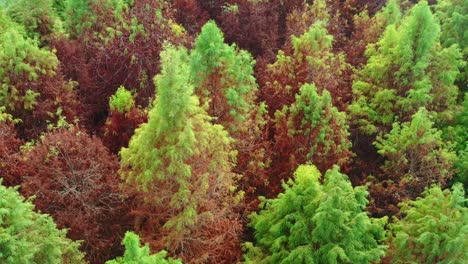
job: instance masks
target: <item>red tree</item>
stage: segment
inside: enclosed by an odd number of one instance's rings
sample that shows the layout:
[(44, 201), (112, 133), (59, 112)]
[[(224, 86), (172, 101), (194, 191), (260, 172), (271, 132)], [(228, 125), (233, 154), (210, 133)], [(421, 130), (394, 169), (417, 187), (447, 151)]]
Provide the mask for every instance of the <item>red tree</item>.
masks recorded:
[(52, 215), (59, 228), (70, 228), (67, 235), (73, 240), (85, 240), (81, 248), (87, 255), (87, 259), (93, 263), (101, 263), (105, 260), (120, 254), (121, 249), (120, 242), (128, 222), (126, 218), (126, 204), (121, 200), (118, 188), (119, 180), (117, 172), (119, 165), (117, 157), (109, 153), (98, 138), (89, 136), (79, 128), (73, 127), (69, 129), (61, 128), (48, 132), (37, 145), (30, 148), (25, 154), (24, 160), (26, 172), (22, 186), (23, 193), (27, 196), (36, 195), (34, 202), (39, 210)]

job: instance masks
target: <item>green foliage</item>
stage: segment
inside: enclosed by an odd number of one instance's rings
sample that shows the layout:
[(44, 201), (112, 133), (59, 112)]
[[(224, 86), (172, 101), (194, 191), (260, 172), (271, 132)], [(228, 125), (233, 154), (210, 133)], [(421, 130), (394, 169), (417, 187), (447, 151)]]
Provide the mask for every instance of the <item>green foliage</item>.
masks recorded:
[(115, 94), (111, 96), (109, 103), (110, 110), (112, 111), (116, 111), (122, 114), (124, 114), (131, 110), (135, 103), (131, 92), (125, 89), (125, 87), (121, 86), (120, 86), (117, 90)]
[(406, 202), (401, 204), (401, 212), (404, 217), (401, 219), (395, 219), (394, 223), (390, 225), (390, 240), (391, 248), (390, 253), (393, 258), (392, 263), (428, 263), (457, 264), (465, 263), (468, 258), (468, 222), (468, 210), (465, 205), (467, 201), (461, 184), (455, 184), (452, 190), (441, 190), (440, 186), (435, 186), (429, 189), (424, 192), (424, 197), (413, 201)]
[(204, 25), (195, 43), (195, 47), (190, 56), (191, 73), (191, 78), (194, 82), (196, 94), (200, 97), (202, 105), (206, 103), (209, 105), (208, 115), (218, 118), (220, 123), (226, 126), (229, 130), (233, 130), (237, 125), (231, 121), (237, 122), (244, 121), (253, 107), (254, 96), (257, 89), (253, 69), (255, 62), (250, 54), (246, 51), (240, 50), (234, 45), (229, 45), (225, 44), (223, 34), (214, 22), (210, 21)]
[(171, 258), (167, 258), (167, 252), (163, 251), (150, 255), (150, 250), (147, 244), (141, 248), (140, 241), (138, 235), (132, 232), (127, 232), (122, 242), (125, 248), (125, 251), (123, 257), (119, 257), (114, 260), (110, 260), (105, 263), (108, 264), (182, 264), (182, 261), (178, 260), (175, 260)]
[(30, 200), (26, 201), (15, 188), (7, 188), (0, 184), (0, 262), (7, 264), (59, 264), (86, 263), (83, 259), (83, 255), (78, 249), (79, 243), (72, 241), (65, 237), (67, 231), (58, 229), (52, 219), (49, 215), (34, 212), (34, 207)]
[(95, 3), (97, 0), (64, 0), (63, 7), (63, 12), (62, 17), (64, 21), (64, 27), (67, 33), (69, 33), (71, 37), (75, 37), (81, 34), (85, 28), (90, 28), (94, 24), (97, 19), (91, 8), (91, 4)]
[(462, 109), (457, 117), (457, 122), (450, 126), (449, 126), (444, 130), (445, 134), (445, 138), (454, 142), (455, 144), (454, 150), (457, 152), (458, 158), (457, 162), (455, 164), (456, 171), (456, 175), (455, 180), (460, 182), (464, 184), (466, 189), (468, 186), (468, 93), (465, 93), (464, 100), (462, 104)]
[(377, 44), (369, 46), (367, 52), (369, 59), (367, 64), (359, 73), (353, 84), (353, 91), (355, 100), (349, 109), (354, 118), (353, 122), (365, 133), (370, 135), (380, 131), (387, 132), (395, 121), (408, 121), (419, 107), (426, 106), (428, 110), (437, 114), (437, 121), (451, 121), (454, 117), (454, 108), (458, 92), (457, 88), (454, 84), (455, 78), (459, 72), (458, 67), (462, 64), (461, 55), (457, 47), (442, 48), (439, 41), (440, 35), (440, 28), (427, 3), (423, 1), (413, 7), (407, 14), (399, 26), (393, 25), (388, 26), (384, 34)]
[(59, 62), (54, 53), (38, 47), (35, 41), (25, 37), (14, 28), (8, 28), (0, 34), (0, 78), (1, 82), (0, 93), (0, 106), (6, 106), (7, 110), (14, 110), (23, 109), (30, 110), (34, 108), (35, 102), (35, 98), (39, 95), (38, 91), (31, 90), (35, 83), (39, 82), (41, 77), (46, 76), (54, 76)]
[(50, 34), (63, 32), (62, 22), (54, 6), (54, 0), (9, 0), (4, 3), (5, 7), (6, 13), (15, 22), (23, 26), (26, 30), (28, 37), (40, 40)]
[[(445, 47), (449, 47), (454, 44), (457, 44), (463, 54), (464, 60), (466, 62), (468, 58), (468, 29), (466, 25), (468, 24), (468, 4), (463, 0), (438, 0), (436, 7), (436, 14), (441, 22), (441, 37), (442, 43)], [(464, 92), (468, 92), (468, 71), (465, 64), (464, 69), (459, 77), (461, 83), (460, 87)]]
[[(202, 259), (213, 254), (214, 247), (207, 243), (218, 236), (220, 231), (224, 237), (223, 243), (215, 242), (220, 247), (237, 239), (237, 233), (226, 234), (232, 228), (237, 229), (239, 224), (230, 222), (228, 227), (205, 234), (206, 229), (214, 228), (223, 221), (230, 221), (232, 214), (232, 207), (235, 203), (232, 192), (235, 188), (233, 184), (235, 176), (231, 173), (232, 159), (231, 146), (232, 140), (222, 126), (210, 124), (211, 119), (199, 105), (198, 98), (193, 95), (193, 87), (189, 81), (189, 68), (187, 51), (182, 48), (178, 49), (169, 46), (161, 53), (162, 69), (161, 74), (155, 77), (157, 96), (153, 107), (149, 112), (148, 123), (142, 125), (137, 129), (127, 148), (121, 150), (121, 175), (125, 182), (125, 186), (131, 193), (141, 197), (140, 207), (150, 210), (151, 225), (142, 228), (150, 230), (148, 236), (155, 237), (154, 230), (161, 232), (158, 243), (171, 250), (171, 253), (177, 252), (186, 259)], [(189, 247), (183, 246), (187, 243), (202, 245)], [(229, 257), (228, 249), (222, 255)], [(216, 255), (211, 258), (223, 258), (223, 256)]]
[(452, 167), (456, 159), (456, 155), (452, 148), (451, 144), (446, 142), (442, 138), (442, 132), (432, 126), (435, 124), (431, 121), (429, 113), (422, 107), (417, 113), (412, 116), (412, 121), (401, 124), (394, 122), (393, 129), (383, 137), (379, 136), (374, 144), (378, 148), (378, 153), (386, 158), (384, 169), (386, 173), (393, 176), (404, 180), (404, 182), (409, 183), (408, 187), (409, 195), (413, 198), (418, 195), (427, 187), (434, 183), (445, 183), (449, 180), (453, 173)]
[(346, 175), (341, 174), (336, 166), (325, 174), (324, 183), (320, 182), (320, 172), (313, 166), (299, 166), (295, 174), (295, 178), (283, 186), (285, 190), (275, 199), (265, 200), (260, 204), (260, 208), (265, 208), (258, 213), (253, 213), (250, 217), (251, 221), (250, 226), (254, 228), (256, 244), (246, 243), (245, 248), (246, 252), (245, 257), (246, 263), (369, 263), (379, 260), (384, 254), (385, 246), (379, 245), (380, 241), (384, 236), (383, 226), (387, 219), (371, 219), (364, 210), (367, 204), (367, 192), (364, 187), (352, 187)]

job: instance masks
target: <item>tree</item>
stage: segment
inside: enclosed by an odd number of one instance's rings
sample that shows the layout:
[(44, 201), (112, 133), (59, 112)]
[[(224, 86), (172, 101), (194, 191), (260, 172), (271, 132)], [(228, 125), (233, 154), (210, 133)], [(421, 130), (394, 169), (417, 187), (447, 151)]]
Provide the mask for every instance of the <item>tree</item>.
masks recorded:
[(384, 173), (399, 187), (396, 195), (401, 197), (401, 199), (408, 198), (414, 199), (422, 193), (424, 189), (434, 183), (445, 186), (453, 174), (452, 167), (457, 158), (450, 143), (446, 142), (442, 139), (442, 131), (433, 127), (433, 123), (429, 114), (423, 107), (417, 113), (413, 115), (411, 122), (407, 122), (402, 124), (394, 123), (393, 128), (389, 133), (384, 136), (379, 136), (375, 143), (378, 153), (386, 158), (383, 168)]
[(222, 126), (212, 124), (211, 119), (200, 106), (197, 97), (193, 95), (193, 86), (189, 81), (189, 68), (187, 51), (182, 48), (177, 49), (169, 46), (161, 55), (162, 61), (162, 73), (155, 78), (157, 94), (154, 106), (149, 112), (148, 122), (139, 127), (130, 141), (128, 148), (123, 148), (121, 152), (121, 177), (125, 181), (124, 190), (129, 194), (136, 197), (135, 212), (137, 216), (136, 229), (155, 250), (167, 249), (171, 255), (179, 257), (185, 261), (200, 262), (209, 260), (215, 262), (232, 262), (239, 258), (239, 240), (240, 222), (233, 210), (237, 202), (234, 191), (236, 175), (231, 172), (233, 155), (231, 146), (232, 140)]
[(438, 185), (424, 191), (424, 197), (416, 200), (402, 203), (401, 207), (402, 219), (395, 218), (394, 223), (390, 224), (390, 233), (389, 240), (390, 246), (389, 253), (392, 258), (392, 263), (464, 263), (468, 257), (466, 249), (468, 245), (468, 210), (466, 207), (466, 198), (461, 184), (455, 184), (452, 190), (442, 190)]
[(261, 73), (259, 80), (263, 84), (262, 93), (262, 98), (267, 102), (271, 117), (278, 110), (293, 103), (296, 95), (303, 84), (309, 83), (313, 83), (318, 87), (319, 91), (328, 90), (332, 96), (334, 105), (343, 110), (350, 98), (351, 91), (346, 89), (346, 81), (344, 77), (350, 69), (349, 65), (345, 62), (345, 58), (343, 53), (336, 54), (332, 52), (332, 45), (333, 37), (327, 33), (326, 23), (322, 21), (318, 21), (311, 25), (299, 36), (291, 36), (290, 42), (286, 46), (284, 50), (279, 52), (275, 62), (267, 67), (265, 71)]
[[(3, 4), (7, 15), (15, 22), (23, 26), (26, 30), (28, 37), (38, 40), (44, 44), (46, 44), (51, 35), (63, 32), (62, 22), (53, 6), (53, 0), (17, 0), (19, 1), (6, 0)], [(0, 7), (3, 5), (0, 2)]]
[(41, 137), (40, 142), (28, 149), (24, 155), (24, 164), (26, 172), (21, 191), (27, 196), (36, 196), (34, 203), (38, 209), (51, 215), (55, 220), (58, 226), (62, 228), (70, 228), (68, 235), (71, 239), (84, 241), (80, 248), (87, 253), (86, 258), (92, 263), (102, 263), (106, 260), (120, 253), (120, 240), (130, 223), (127, 213), (127, 201), (121, 200), (119, 189), (119, 181), (117, 172), (119, 167), (117, 157), (109, 153), (98, 138), (89, 136), (78, 127), (62, 127), (50, 131)]
[(460, 89), (464, 92), (468, 92), (467, 88), (468, 86), (468, 69), (465, 62), (468, 60), (468, 36), (466, 26), (468, 22), (468, 7), (464, 1), (458, 0), (438, 0), (435, 6), (436, 12), (436, 16), (441, 20), (441, 41), (444, 47), (449, 47), (454, 44), (458, 45), (458, 47), (462, 52), (465, 63), (458, 78), (458, 84)]
[(14, 125), (17, 120), (13, 120), (12, 116), (4, 112), (6, 107), (0, 107), (0, 178), (3, 179), (3, 185), (8, 187), (15, 186), (21, 184), (23, 173), (21, 164), (20, 160), (21, 156), (20, 151), (20, 147), (23, 143), (22, 140), (18, 139), (16, 131)]
[(175, 260), (171, 258), (166, 258), (167, 252), (165, 251), (161, 251), (156, 254), (150, 255), (150, 250), (147, 244), (143, 247), (140, 246), (140, 240), (138, 235), (132, 232), (127, 232), (122, 242), (125, 247), (125, 251), (123, 257), (119, 257), (114, 260), (107, 261), (106, 264), (182, 264), (181, 260)]
[(207, 113), (214, 118), (215, 123), (221, 124), (234, 136), (242, 126), (253, 108), (257, 87), (253, 73), (253, 67), (255, 62), (249, 53), (245, 51), (237, 49), (235, 45), (229, 45), (225, 44), (223, 34), (219, 29), (214, 22), (211, 21), (204, 25), (195, 43), (195, 47), (191, 53), (190, 59), (191, 69), (191, 75), (195, 88), (195, 94), (199, 96), (201, 105), (207, 104), (208, 108)]
[(103, 144), (109, 148), (114, 153), (118, 153), (122, 147), (127, 147), (128, 143), (136, 128), (141, 124), (147, 121), (147, 112), (136, 106), (134, 100), (132, 93), (121, 86), (110, 99), (109, 102), (110, 113), (103, 128), (103, 134), (102, 138)]
[(427, 3), (423, 0), (412, 8), (403, 19), (399, 26), (393, 25), (388, 26), (384, 34), (377, 44), (369, 47), (366, 53), (369, 58), (367, 64), (359, 73), (353, 84), (354, 103), (348, 108), (353, 118), (353, 124), (357, 126), (362, 134), (374, 135), (380, 132), (388, 133), (394, 121), (403, 122), (410, 120), (411, 116), (422, 106), (426, 106), (429, 111), (437, 114), (437, 122), (448, 122), (453, 120), (455, 104), (459, 89), (453, 84), (459, 71), (458, 67), (461, 63), (461, 55), (456, 47), (443, 48), (440, 44), (440, 28)]
[(0, 93), (0, 106), (5, 106), (7, 112), (24, 122), (19, 125), (22, 137), (35, 137), (45, 130), (48, 122), (53, 122), (59, 118), (56, 114), (59, 109), (68, 120), (73, 120), (78, 114), (79, 107), (74, 88), (74, 82), (66, 81), (60, 71), (59, 61), (54, 53), (44, 48), (39, 48), (36, 41), (24, 36), (21, 27), (2, 17), (0, 21), (4, 22), (5, 29), (0, 34), (0, 78), (1, 82)]
[(14, 264), (18, 263), (31, 264), (54, 264), (58, 263), (71, 264), (87, 263), (83, 259), (83, 254), (78, 250), (79, 244), (65, 237), (67, 231), (58, 229), (52, 218), (48, 215), (35, 212), (34, 207), (30, 200), (26, 200), (18, 193), (17, 188), (8, 188), (0, 184), (0, 232), (1, 236), (0, 243), (0, 262), (7, 264)]
[(310, 162), (316, 165), (321, 172), (331, 169), (335, 163), (344, 169), (348, 165), (352, 154), (350, 151), (351, 144), (348, 139), (349, 134), (345, 114), (332, 105), (332, 98), (330, 94), (327, 90), (323, 90), (320, 96), (314, 84), (304, 84), (296, 95), (295, 100), (289, 107), (284, 106), (282, 110), (275, 113), (275, 140), (273, 146), (272, 169), (273, 175), (270, 176), (271, 189), (276, 191), (275, 186), (279, 187), (281, 180), (287, 179), (297, 167), (300, 164)]
[(385, 247), (379, 243), (384, 237), (383, 227), (387, 218), (379, 219), (370, 218), (364, 210), (367, 204), (367, 192), (364, 187), (352, 187), (347, 177), (339, 172), (336, 166), (325, 174), (323, 184), (320, 179), (320, 172), (313, 166), (305, 165), (298, 167), (293, 180), (289, 180), (284, 186), (285, 191), (276, 198), (264, 200), (260, 206), (261, 211), (250, 216), (251, 221), (250, 225), (255, 231), (255, 243), (245, 243), (245, 257), (246, 263), (368, 263), (379, 260), (384, 254)]

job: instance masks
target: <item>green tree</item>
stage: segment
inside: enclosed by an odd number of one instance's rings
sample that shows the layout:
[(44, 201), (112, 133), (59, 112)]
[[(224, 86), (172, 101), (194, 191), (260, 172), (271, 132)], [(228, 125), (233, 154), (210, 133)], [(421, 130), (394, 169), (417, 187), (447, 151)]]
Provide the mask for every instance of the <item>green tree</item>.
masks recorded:
[(63, 264), (86, 263), (83, 259), (83, 255), (78, 249), (80, 244), (66, 238), (66, 230), (59, 230), (49, 215), (38, 213), (34, 211), (34, 206), (30, 200), (26, 200), (18, 193), (17, 188), (7, 188), (0, 184), (0, 262), (7, 264)]
[(211, 119), (199, 105), (198, 98), (193, 95), (193, 86), (189, 82), (189, 74), (188, 56), (186, 50), (169, 47), (161, 53), (162, 63), (162, 73), (155, 78), (157, 94), (154, 106), (150, 111), (148, 122), (137, 129), (127, 148), (121, 150), (121, 175), (125, 182), (124, 188), (130, 193), (138, 198), (138, 207), (149, 220), (140, 225), (141, 233), (147, 241), (161, 249), (167, 248), (170, 253), (180, 257), (184, 260), (199, 261), (210, 259), (210, 261), (235, 261), (239, 239), (238, 234), (240, 224), (233, 210), (236, 200), (234, 192), (236, 175), (231, 172), (233, 153), (231, 147), (232, 140), (221, 125), (212, 125)]
[(208, 104), (208, 114), (214, 118), (214, 122), (224, 126), (232, 133), (237, 131), (253, 109), (255, 96), (257, 88), (253, 69), (255, 62), (249, 53), (243, 50), (239, 50), (235, 45), (229, 45), (224, 43), (224, 37), (222, 32), (212, 20), (204, 25), (195, 43), (195, 46), (190, 56), (191, 74), (191, 78), (195, 86), (195, 94), (199, 96), (201, 105)]
[(402, 124), (394, 123), (393, 128), (389, 133), (384, 136), (379, 136), (374, 144), (378, 148), (378, 153), (386, 158), (383, 168), (384, 172), (388, 175), (392, 175), (393, 179), (400, 187), (398, 194), (404, 197), (409, 197), (414, 198), (420, 195), (424, 189), (434, 183), (445, 185), (452, 176), (453, 172), (452, 167), (457, 158), (450, 143), (445, 142), (442, 138), (442, 131), (434, 128), (434, 124), (427, 110), (421, 108), (417, 113), (413, 115), (411, 122), (406, 122)]
[[(457, 44), (462, 53), (465, 62), (468, 60), (468, 29), (466, 25), (468, 24), (468, 6), (464, 0), (438, 0), (435, 7), (437, 16), (441, 22), (441, 39), (442, 43), (445, 47), (449, 47), (454, 44)], [(465, 65), (458, 79), (460, 88), (464, 92), (468, 92), (468, 70), (465, 63)]]
[(380, 132), (388, 132), (395, 121), (403, 122), (408, 121), (415, 112), (422, 106), (426, 106), (430, 112), (436, 113), (436, 121), (452, 121), (454, 117), (454, 111), (458, 90), (454, 83), (456, 77), (459, 72), (458, 67), (462, 64), (460, 51), (454, 46), (443, 48), (440, 43), (440, 28), (426, 1), (421, 1), (411, 9), (403, 19), (399, 26), (393, 25), (388, 26), (384, 34), (376, 45), (371, 45), (367, 50), (368, 62), (358, 75), (353, 84), (354, 103), (348, 108), (352, 115), (354, 124), (358, 126), (363, 133), (370, 135)]
[(166, 258), (167, 254), (167, 251), (161, 251), (156, 254), (150, 254), (150, 250), (148, 245), (141, 247), (140, 244), (140, 240), (138, 235), (132, 232), (127, 232), (122, 242), (125, 248), (125, 251), (123, 257), (119, 257), (114, 260), (110, 260), (105, 263), (108, 264), (182, 264), (181, 260), (175, 260), (171, 258)]
[[(23, 26), (26, 30), (28, 37), (42, 41), (46, 40), (51, 34), (63, 32), (62, 22), (54, 6), (54, 0), (7, 0), (4, 4), (6, 14), (15, 22)], [(3, 6), (0, 2), (0, 7)]]
[(295, 96), (295, 102), (288, 107), (284, 106), (282, 110), (275, 113), (275, 139), (273, 147), (273, 156), (272, 161), (275, 165), (273, 174), (278, 176), (269, 180), (273, 183), (271, 188), (279, 187), (281, 181), (289, 177), (299, 164), (310, 162), (316, 165), (322, 173), (333, 167), (334, 164), (344, 167), (349, 164), (352, 154), (350, 150), (351, 144), (348, 139), (349, 131), (346, 121), (346, 115), (333, 106), (331, 95), (327, 90), (323, 90), (321, 96), (318, 92), (315, 84), (304, 84)]
[(379, 260), (384, 254), (385, 246), (380, 245), (380, 240), (384, 238), (383, 226), (387, 218), (377, 219), (370, 218), (364, 210), (367, 204), (367, 192), (364, 187), (357, 187), (353, 188), (346, 175), (341, 174), (336, 166), (327, 172), (322, 184), (320, 172), (313, 166), (308, 165), (298, 167), (294, 179), (283, 185), (285, 190), (276, 199), (264, 200), (260, 205), (261, 211), (250, 216), (251, 221), (250, 225), (255, 231), (255, 244), (249, 243), (244, 244), (246, 263), (369, 263)]
[(115, 94), (110, 97), (109, 104), (110, 110), (119, 112), (120, 114), (124, 114), (130, 111), (135, 104), (133, 97), (130, 91), (126, 90), (124, 86), (120, 86), (117, 90)]
[(389, 254), (392, 258), (392, 263), (426, 263), (459, 264), (465, 263), (468, 258), (468, 220), (468, 212), (464, 190), (461, 184), (455, 184), (452, 190), (441, 190), (440, 186), (435, 186), (425, 191), (423, 198), (416, 199), (418, 200), (405, 202), (401, 204), (401, 212), (404, 217), (400, 219), (395, 218), (394, 223), (390, 225), (390, 235), (389, 239), (390, 247)]

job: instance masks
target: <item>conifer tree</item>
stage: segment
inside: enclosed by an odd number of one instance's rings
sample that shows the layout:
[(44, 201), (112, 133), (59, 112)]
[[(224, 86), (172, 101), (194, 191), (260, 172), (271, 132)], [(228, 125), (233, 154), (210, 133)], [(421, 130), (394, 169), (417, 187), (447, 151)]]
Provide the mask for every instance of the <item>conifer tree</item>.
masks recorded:
[(314, 166), (304, 165), (298, 168), (295, 174), (294, 180), (290, 180), (284, 186), (285, 191), (276, 198), (264, 200), (260, 206), (261, 212), (250, 215), (251, 221), (250, 226), (255, 229), (255, 244), (249, 243), (244, 244), (246, 263), (369, 263), (379, 260), (384, 254), (385, 246), (379, 244), (384, 237), (383, 226), (387, 218), (379, 219), (370, 218), (364, 210), (367, 204), (367, 192), (364, 187), (352, 187), (346, 175), (341, 174), (336, 166), (325, 174), (324, 182), (320, 183), (321, 174)]
[(455, 184), (452, 190), (441, 190), (440, 186), (435, 186), (425, 191), (423, 198), (416, 199), (418, 200), (405, 202), (401, 204), (401, 212), (403, 217), (400, 219), (395, 219), (394, 223), (390, 224), (390, 234), (389, 241), (390, 245), (389, 254), (392, 259), (392, 263), (449, 263), (458, 264), (465, 263), (468, 258), (468, 253), (466, 249), (468, 245), (468, 210), (466, 207), (467, 200), (463, 188), (461, 184)]
[(369, 57), (368, 63), (359, 73), (353, 85), (353, 91), (355, 100), (349, 109), (354, 118), (353, 123), (359, 127), (361, 132), (369, 135), (373, 135), (378, 132), (388, 132), (395, 121), (404, 122), (410, 120), (411, 116), (422, 106), (426, 106), (430, 112), (437, 114), (436, 121), (452, 121), (454, 116), (454, 108), (459, 89), (454, 84), (455, 78), (459, 72), (458, 67), (461, 63), (461, 55), (456, 47), (442, 48), (440, 41), (440, 28), (426, 1), (422, 1), (409, 10), (399, 26), (390, 25), (376, 45), (369, 48), (366, 53)]
[(441, 42), (445, 47), (449, 47), (454, 44), (457, 44), (459, 49), (462, 51), (463, 57), (465, 64), (458, 79), (459, 88), (464, 92), (468, 92), (468, 70), (466, 62), (468, 59), (468, 31), (466, 26), (468, 23), (468, 6), (464, 0), (438, 0), (435, 6), (437, 16), (440, 20), (441, 24)]
[(68, 264), (77, 264), (86, 263), (83, 259), (83, 254), (78, 250), (79, 244), (67, 238), (65, 230), (58, 229), (52, 218), (46, 214), (37, 213), (31, 200), (26, 200), (18, 193), (17, 188), (7, 188), (1, 184), (1, 178), (0, 181), (0, 262), (6, 264), (57, 264), (61, 263)]
[(221, 124), (232, 133), (239, 129), (247, 118), (254, 105), (254, 97), (257, 90), (257, 86), (253, 74), (254, 61), (249, 53), (239, 49), (234, 45), (229, 45), (225, 44), (223, 34), (214, 22), (210, 21), (204, 25), (195, 43), (195, 47), (191, 54), (191, 77), (195, 86), (195, 94), (199, 96), (201, 105), (208, 104), (208, 114), (214, 118), (214, 122)]
[[(375, 145), (379, 154), (386, 158), (385, 162), (382, 167), (384, 175), (378, 179), (381, 181), (378, 185), (384, 184), (387, 189), (393, 190), (390, 197), (383, 199), (386, 203), (391, 203), (395, 206), (400, 201), (408, 198), (413, 199), (420, 195), (424, 189), (434, 183), (444, 185), (446, 185), (453, 175), (454, 172), (452, 167), (457, 159), (456, 154), (453, 150), (451, 143), (447, 142), (442, 139), (442, 131), (433, 127), (434, 123), (426, 109), (422, 108), (412, 117), (411, 122), (406, 122), (402, 124), (394, 123), (393, 128), (389, 133), (384, 136), (378, 136)], [(370, 191), (377, 196), (386, 196), (373, 186)], [(378, 205), (384, 207), (388, 205)]]
[(20, 161), (21, 157), (20, 148), (23, 142), (17, 138), (17, 134), (15, 128), (14, 129), (15, 121), (10, 114), (4, 113), (6, 107), (0, 107), (0, 179), (3, 179), (3, 183), (6, 187), (15, 186), (20, 184), (24, 173), (21, 169)]
[(209, 260), (215, 262), (233, 262), (238, 256), (238, 250), (240, 222), (233, 210), (236, 200), (234, 193), (236, 176), (231, 172), (233, 155), (231, 146), (232, 140), (222, 126), (212, 124), (211, 119), (199, 105), (198, 98), (193, 95), (193, 86), (189, 81), (188, 55), (185, 49), (169, 47), (161, 54), (162, 62), (162, 72), (155, 79), (158, 94), (153, 107), (150, 111), (148, 122), (137, 129), (128, 147), (121, 150), (121, 176), (125, 182), (124, 189), (137, 199), (136, 210), (140, 214), (136, 225), (145, 240), (157, 249), (167, 249), (171, 255), (178, 256), (185, 261), (198, 262)]
[(263, 85), (262, 95), (265, 99), (268, 105), (271, 117), (278, 110), (293, 103), (296, 95), (303, 84), (308, 83), (314, 83), (320, 91), (325, 89), (329, 91), (332, 96), (334, 104), (341, 110), (345, 108), (351, 96), (351, 91), (345, 88), (350, 86), (346, 84), (345, 76), (350, 69), (349, 65), (345, 61), (344, 53), (337, 53), (332, 52), (332, 47), (333, 37), (329, 35), (326, 27), (326, 23), (322, 21), (318, 21), (308, 27), (305, 32), (298, 36), (291, 36), (290, 40), (283, 51), (279, 51), (275, 62), (267, 67), (260, 78), (260, 80)]
[(171, 258), (166, 258), (167, 252), (165, 251), (158, 252), (157, 254), (150, 254), (150, 250), (148, 245), (141, 247), (140, 244), (140, 240), (138, 235), (132, 232), (127, 232), (122, 242), (125, 248), (125, 251), (123, 257), (119, 257), (114, 260), (110, 260), (105, 263), (108, 264), (182, 264), (181, 260), (175, 260)]
[(86, 259), (93, 263), (101, 263), (119, 253), (121, 237), (129, 226), (128, 207), (125, 200), (121, 200), (118, 175), (119, 163), (116, 156), (110, 154), (98, 138), (90, 136), (77, 127), (61, 127), (52, 130), (42, 136), (40, 142), (26, 149), (22, 159), (22, 164), (25, 172), (21, 188), (22, 193), (28, 197), (36, 196), (34, 203), (39, 210), (52, 216), (59, 227), (70, 229), (67, 235), (71, 239), (83, 241), (81, 248), (86, 254)]
[(279, 186), (281, 181), (289, 177), (299, 164), (310, 162), (316, 165), (322, 173), (329, 169), (335, 164), (345, 168), (349, 163), (349, 158), (353, 155), (350, 151), (351, 144), (348, 139), (349, 134), (345, 114), (332, 105), (332, 99), (330, 94), (327, 90), (323, 90), (320, 96), (314, 84), (304, 84), (296, 95), (295, 100), (289, 107), (284, 106), (282, 110), (275, 113), (275, 141), (273, 145), (273, 156), (272, 161), (274, 165), (272, 169), (274, 177), (270, 177), (271, 187), (272, 190)]
[(54, 121), (58, 118), (55, 114), (60, 107), (64, 116), (72, 121), (77, 115), (78, 103), (74, 89), (74, 83), (65, 81), (59, 67), (59, 61), (54, 53), (44, 48), (39, 48), (36, 41), (27, 37), (24, 28), (12, 22), (0, 11), (0, 27), (5, 30), (0, 31), (0, 106), (4, 106), (9, 114), (23, 121), (19, 126), (24, 130), (21, 136), (35, 136), (44, 130), (47, 125), (47, 121)]

